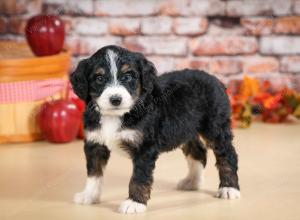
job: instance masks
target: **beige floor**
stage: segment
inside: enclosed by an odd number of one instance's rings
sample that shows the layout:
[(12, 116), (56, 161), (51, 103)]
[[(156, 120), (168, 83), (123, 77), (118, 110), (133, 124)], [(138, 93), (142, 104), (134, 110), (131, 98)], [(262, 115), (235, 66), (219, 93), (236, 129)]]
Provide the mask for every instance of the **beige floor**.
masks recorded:
[(152, 198), (149, 204), (147, 213), (134, 216), (117, 214), (118, 205), (127, 195), (127, 187), (131, 169), (131, 165), (128, 159), (113, 154), (106, 171), (102, 202), (103, 203), (91, 206), (84, 206), (76, 205), (71, 202), (73, 194), (83, 188), (85, 180), (85, 162), (80, 141), (62, 145), (57, 145), (41, 142), (32, 144), (6, 145), (0, 145), (0, 219), (40, 219), (44, 220), (51, 219), (96, 219), (100, 220), (129, 219), (173, 219), (202, 219), (206, 220), (213, 219), (277, 219), (284, 220), (300, 218), (300, 125), (275, 125), (255, 124), (250, 129), (242, 130), (235, 130), (235, 144), (240, 156), (240, 176), (242, 192), (242, 199), (233, 201), (222, 200), (214, 198), (213, 195), (216, 191), (218, 182), (217, 173), (214, 165), (215, 159), (210, 151), (206, 175), (206, 180), (203, 190), (196, 192), (180, 192), (175, 190), (176, 182), (186, 174), (186, 165), (180, 150), (160, 156), (155, 174), (155, 183)]

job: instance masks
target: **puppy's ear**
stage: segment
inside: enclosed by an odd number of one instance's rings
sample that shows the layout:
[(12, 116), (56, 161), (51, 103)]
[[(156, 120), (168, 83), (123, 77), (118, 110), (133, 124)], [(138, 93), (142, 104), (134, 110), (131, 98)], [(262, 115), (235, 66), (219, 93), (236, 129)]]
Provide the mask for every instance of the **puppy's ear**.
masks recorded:
[(156, 90), (158, 89), (157, 80), (157, 71), (153, 63), (149, 61), (145, 58), (143, 58), (141, 62), (141, 83), (142, 93), (146, 93), (150, 94)]
[(70, 79), (73, 89), (77, 96), (86, 102), (88, 102), (90, 98), (89, 99), (88, 82), (87, 78), (88, 64), (88, 59), (83, 59), (85, 60), (80, 61), (77, 67), (73, 73), (71, 74)]

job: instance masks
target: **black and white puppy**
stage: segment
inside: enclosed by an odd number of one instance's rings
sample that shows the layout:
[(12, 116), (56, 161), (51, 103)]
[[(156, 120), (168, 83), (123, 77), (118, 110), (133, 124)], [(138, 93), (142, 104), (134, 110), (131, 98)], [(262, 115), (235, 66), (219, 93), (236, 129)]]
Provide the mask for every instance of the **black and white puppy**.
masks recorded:
[(131, 157), (133, 165), (133, 173), (129, 185), (129, 197), (121, 204), (119, 211), (123, 213), (135, 213), (144, 212), (151, 193), (155, 163), (160, 153), (170, 151), (181, 146), (188, 163), (189, 171), (187, 177), (179, 182), (178, 189), (183, 190), (197, 190), (202, 180), (202, 175), (206, 162), (206, 154), (208, 148), (212, 149), (216, 157), (216, 164), (219, 171), (220, 182), (217, 197), (227, 199), (234, 199), (240, 196), (237, 172), (238, 168), (238, 161), (236, 152), (232, 144), (233, 135), (231, 129), (231, 107), (224, 86), (217, 78), (202, 71), (188, 69), (167, 73), (157, 78), (155, 66), (142, 55), (117, 46), (108, 46), (102, 48), (89, 58), (80, 62), (76, 70), (71, 76), (71, 83), (76, 94), (87, 103), (87, 107), (84, 115), (85, 133), (84, 149), (87, 162), (87, 181), (83, 192), (75, 194), (74, 201), (80, 204), (90, 204), (99, 202), (104, 169), (113, 149), (120, 149)]

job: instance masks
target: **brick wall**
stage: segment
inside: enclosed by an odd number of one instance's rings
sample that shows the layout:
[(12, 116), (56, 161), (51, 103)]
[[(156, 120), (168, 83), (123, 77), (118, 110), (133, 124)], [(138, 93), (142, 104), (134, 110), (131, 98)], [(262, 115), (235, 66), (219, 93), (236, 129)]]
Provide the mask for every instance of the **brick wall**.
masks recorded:
[(263, 79), (267, 78), (279, 86), (286, 85), (300, 89), (300, 0), (79, 0), (12, 0), (0, 2), (0, 39), (24, 40), (24, 28), (27, 18), (40, 12), (58, 14), (66, 21), (67, 43), (73, 50), (75, 63), (80, 59), (89, 55), (101, 47), (110, 44), (117, 44), (146, 54), (156, 65), (160, 73), (161, 72), (188, 67), (203, 69), (217, 75), (225, 82), (231, 79), (242, 78), (243, 74), (249, 74)]

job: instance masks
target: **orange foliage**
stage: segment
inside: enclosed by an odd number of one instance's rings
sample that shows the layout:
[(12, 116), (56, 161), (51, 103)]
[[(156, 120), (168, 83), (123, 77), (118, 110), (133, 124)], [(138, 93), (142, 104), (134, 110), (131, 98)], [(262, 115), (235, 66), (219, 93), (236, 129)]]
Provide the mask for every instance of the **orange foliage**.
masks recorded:
[(278, 92), (272, 92), (272, 84), (268, 81), (261, 82), (256, 79), (246, 76), (240, 84), (238, 92), (236, 94), (232, 94), (229, 90), (229, 96), (231, 101), (232, 109), (232, 113), (233, 125), (236, 127), (241, 127), (245, 128), (250, 126), (254, 114), (261, 115), (262, 121), (273, 123), (277, 123), (285, 121), (288, 116), (292, 114), (300, 119), (300, 94), (294, 90), (286, 88)]

